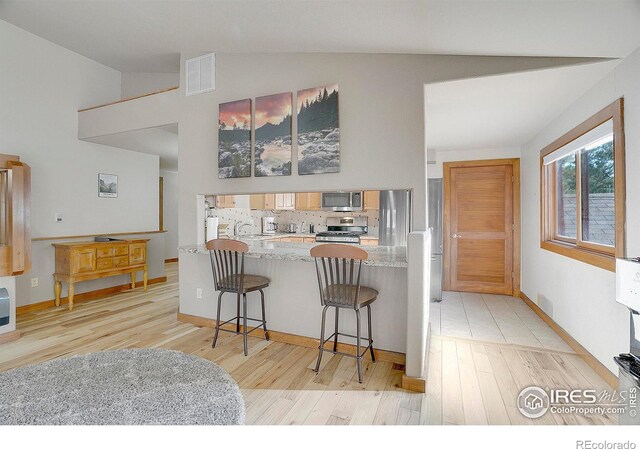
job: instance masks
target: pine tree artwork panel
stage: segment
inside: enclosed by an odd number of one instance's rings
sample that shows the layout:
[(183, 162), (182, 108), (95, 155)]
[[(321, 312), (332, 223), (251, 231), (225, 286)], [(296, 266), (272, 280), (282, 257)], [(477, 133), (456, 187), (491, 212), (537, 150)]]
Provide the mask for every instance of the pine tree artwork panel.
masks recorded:
[(339, 116), (339, 90), (336, 84), (301, 90), (297, 92), (297, 119), (298, 141), (298, 174), (303, 175), (311, 174), (336, 173), (340, 171), (340, 139)]

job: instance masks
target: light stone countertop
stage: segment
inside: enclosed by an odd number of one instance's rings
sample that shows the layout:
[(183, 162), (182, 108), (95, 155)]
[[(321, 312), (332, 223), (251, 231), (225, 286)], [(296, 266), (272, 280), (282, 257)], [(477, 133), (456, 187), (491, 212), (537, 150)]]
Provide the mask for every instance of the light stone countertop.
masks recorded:
[[(310, 262), (314, 260), (310, 255), (310, 249), (317, 244), (313, 243), (296, 243), (290, 242), (268, 241), (268, 239), (259, 239), (256, 237), (261, 237), (274, 238), (271, 236), (241, 236), (238, 238), (248, 244), (249, 250), (245, 257), (253, 258), (283, 260), (298, 261), (308, 261)], [(388, 247), (390, 246), (368, 246), (363, 248), (369, 253), (369, 259), (363, 262), (364, 265), (396, 268), (406, 268), (407, 264), (406, 247), (402, 246)], [(208, 254), (209, 252), (204, 245), (187, 245), (179, 247), (179, 252), (183, 253), (202, 254)], [(294, 236), (304, 237), (306, 234), (290, 234)]]
[[(270, 235), (258, 234), (241, 234), (235, 238), (246, 242), (253, 241), (261, 241), (275, 239), (294, 237), (307, 238), (315, 238), (316, 234), (308, 233), (294, 233), (278, 232), (275, 234)], [(361, 239), (365, 240), (370, 239), (378, 239), (378, 236), (374, 235), (362, 235)]]

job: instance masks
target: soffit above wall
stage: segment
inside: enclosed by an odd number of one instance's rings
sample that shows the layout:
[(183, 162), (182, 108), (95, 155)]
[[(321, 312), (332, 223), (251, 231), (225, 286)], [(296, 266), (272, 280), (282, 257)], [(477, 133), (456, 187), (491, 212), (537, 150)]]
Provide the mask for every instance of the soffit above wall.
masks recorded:
[(160, 160), (159, 169), (176, 172), (178, 169), (178, 124), (171, 124), (162, 126), (90, 138), (85, 140), (113, 147), (155, 155), (159, 156)]

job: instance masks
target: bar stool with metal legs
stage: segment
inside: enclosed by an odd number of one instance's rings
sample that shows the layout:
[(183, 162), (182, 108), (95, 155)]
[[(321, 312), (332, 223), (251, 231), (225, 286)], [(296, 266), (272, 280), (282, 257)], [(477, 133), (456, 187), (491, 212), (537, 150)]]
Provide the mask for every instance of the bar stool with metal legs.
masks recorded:
[[(323, 306), (321, 332), (318, 358), (315, 371), (319, 372), (323, 351), (327, 351), (356, 358), (357, 362), (358, 379), (361, 384), (363, 380), (362, 365), (362, 358), (369, 349), (373, 361), (375, 362), (371, 324), (371, 304), (377, 299), (378, 291), (360, 285), (362, 261), (368, 259), (368, 253), (364, 250), (355, 246), (340, 244), (324, 244), (311, 248), (311, 254), (315, 260), (321, 300)], [(357, 327), (356, 335), (339, 333), (339, 309), (350, 309), (355, 311)], [(337, 352), (338, 335), (356, 338), (356, 355), (341, 352)], [(368, 345), (361, 353), (361, 327), (360, 310), (363, 306), (367, 308), (368, 320)], [(333, 334), (325, 339), (325, 332), (326, 312), (329, 307), (335, 307), (335, 329)], [(324, 348), (325, 343), (333, 339), (333, 350)]]
[[(220, 330), (243, 335), (244, 355), (248, 356), (247, 335), (260, 327), (264, 330), (265, 339), (269, 340), (265, 314), (265, 298), (263, 289), (269, 286), (270, 281), (267, 277), (244, 274), (244, 255), (248, 250), (248, 245), (241, 241), (229, 239), (216, 239), (206, 242), (206, 246), (209, 251), (214, 281), (215, 289), (220, 292), (218, 298), (216, 328), (211, 348), (215, 348), (218, 336)], [(235, 293), (237, 302), (237, 315), (221, 324), (221, 301), (224, 293)], [(247, 292), (259, 291), (261, 295), (262, 319), (247, 318)], [(220, 327), (234, 320), (236, 321), (236, 331), (230, 330)], [(248, 331), (247, 320), (262, 323)], [(240, 311), (240, 296), (243, 304), (242, 315)], [(241, 317), (243, 321), (242, 333), (240, 331), (240, 321)]]

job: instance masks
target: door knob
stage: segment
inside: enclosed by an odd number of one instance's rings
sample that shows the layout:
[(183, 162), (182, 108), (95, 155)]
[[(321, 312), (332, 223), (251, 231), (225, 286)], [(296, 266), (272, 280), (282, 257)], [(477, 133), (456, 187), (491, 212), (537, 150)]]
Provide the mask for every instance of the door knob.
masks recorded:
[(451, 235), (451, 238), (454, 239), (458, 239), (460, 236), (459, 235), (454, 233), (454, 234)]

